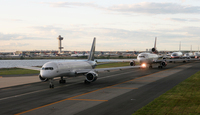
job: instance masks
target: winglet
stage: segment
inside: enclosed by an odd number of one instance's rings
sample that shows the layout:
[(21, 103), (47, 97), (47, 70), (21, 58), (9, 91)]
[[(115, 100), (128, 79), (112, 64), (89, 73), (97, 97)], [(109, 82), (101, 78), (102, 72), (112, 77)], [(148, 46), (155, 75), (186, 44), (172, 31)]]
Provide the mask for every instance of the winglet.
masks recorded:
[(91, 49), (90, 54), (88, 58), (88, 61), (94, 61), (94, 56), (96, 44), (96, 38), (94, 37)]

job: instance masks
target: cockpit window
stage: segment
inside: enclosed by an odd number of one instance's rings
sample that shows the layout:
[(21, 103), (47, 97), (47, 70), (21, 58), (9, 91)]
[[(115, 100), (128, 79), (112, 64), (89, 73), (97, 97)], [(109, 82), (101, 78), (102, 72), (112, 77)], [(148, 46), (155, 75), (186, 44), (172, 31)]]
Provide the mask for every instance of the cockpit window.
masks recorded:
[(173, 56), (177, 56), (177, 54), (175, 53), (173, 54), (171, 55)]
[(43, 67), (42, 70), (53, 70), (53, 67)]
[(139, 56), (139, 58), (145, 58), (145, 56)]

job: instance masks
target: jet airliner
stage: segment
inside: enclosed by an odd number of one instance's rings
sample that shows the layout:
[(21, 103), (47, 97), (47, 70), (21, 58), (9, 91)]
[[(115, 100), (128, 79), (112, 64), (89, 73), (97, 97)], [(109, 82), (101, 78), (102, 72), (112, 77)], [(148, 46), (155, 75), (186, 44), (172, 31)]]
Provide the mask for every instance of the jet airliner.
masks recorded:
[(177, 52), (173, 52), (171, 55), (171, 57), (172, 59), (183, 58), (183, 53), (181, 51), (181, 43), (180, 41), (179, 47), (179, 51)]
[(140, 68), (140, 66), (139, 65), (134, 67), (129, 66), (121, 67), (108, 68), (94, 69), (97, 64), (94, 60), (94, 56), (96, 44), (96, 38), (94, 38), (91, 49), (88, 59), (89, 60), (81, 61), (68, 61), (52, 62), (48, 62), (43, 65), (40, 71), (40, 73), (39, 77), (42, 81), (46, 81), (49, 80), (50, 82), (49, 88), (54, 88), (53, 82), (53, 78), (57, 77), (61, 77), (60, 81), (58, 82), (63, 83), (67, 82), (65, 81), (63, 77), (65, 76), (70, 77), (81, 75), (85, 75), (85, 83), (88, 84), (97, 80), (98, 75), (97, 73), (102, 71), (119, 70), (133, 68)]
[[(185, 62), (189, 60), (199, 60), (197, 59), (164, 59), (166, 58), (158, 59), (162, 57), (158, 55), (158, 51), (156, 47), (156, 42), (157, 38), (155, 38), (154, 48), (153, 46), (152, 51), (152, 53), (141, 53), (138, 55), (136, 60), (135, 59), (131, 60), (130, 65), (133, 66), (134, 66), (136, 61), (139, 62), (140, 63), (142, 67), (147, 67), (145, 66), (149, 65), (149, 69), (150, 67), (151, 69), (153, 64), (158, 64), (158, 68), (162, 68), (167, 66), (167, 62), (176, 61), (181, 61)], [(177, 53), (180, 55), (182, 54)]]
[(152, 64), (159, 64), (158, 68), (162, 68), (166, 66), (167, 66), (167, 62), (164, 60), (159, 60), (157, 59), (161, 56), (158, 55), (158, 51), (156, 47), (156, 43), (157, 39), (156, 37), (155, 40), (154, 47), (152, 49), (152, 53), (141, 53), (137, 56), (137, 60), (132, 60), (130, 63), (131, 66), (134, 66), (135, 65), (135, 61), (139, 62), (143, 67), (146, 67), (148, 63), (150, 69), (151, 67), (152, 69)]

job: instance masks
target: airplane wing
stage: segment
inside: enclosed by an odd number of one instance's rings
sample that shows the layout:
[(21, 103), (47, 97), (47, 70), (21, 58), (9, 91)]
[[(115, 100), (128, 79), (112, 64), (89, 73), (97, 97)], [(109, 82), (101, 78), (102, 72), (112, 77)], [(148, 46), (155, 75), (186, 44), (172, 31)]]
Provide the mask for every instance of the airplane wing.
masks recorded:
[(37, 67), (24, 66), (20, 66), (16, 68), (28, 69), (32, 70), (36, 70), (40, 71), (41, 68)]
[(124, 66), (120, 67), (106, 68), (92, 69), (88, 69), (76, 70), (76, 73), (79, 74), (83, 74), (87, 73), (91, 71), (98, 72), (96, 73), (101, 72), (109, 72), (113, 70), (122, 70), (127, 69), (138, 68), (142, 67), (139, 65), (135, 65), (137, 66)]
[(135, 60), (133, 61), (137, 61), (137, 59), (107, 59), (109, 60), (104, 61), (106, 60), (94, 60), (97, 62), (109, 62), (107, 63), (114, 62), (129, 62)]
[(164, 61), (169, 62), (174, 62), (181, 61), (179, 62), (184, 61), (200, 61), (200, 59), (161, 59), (154, 61), (156, 62), (160, 62)]
[(135, 65), (137, 66), (126, 66), (120, 67), (108, 68), (104, 68), (94, 69), (95, 72), (102, 72), (109, 71), (107, 72), (114, 70), (122, 70), (127, 69), (140, 68), (142, 66), (139, 65)]

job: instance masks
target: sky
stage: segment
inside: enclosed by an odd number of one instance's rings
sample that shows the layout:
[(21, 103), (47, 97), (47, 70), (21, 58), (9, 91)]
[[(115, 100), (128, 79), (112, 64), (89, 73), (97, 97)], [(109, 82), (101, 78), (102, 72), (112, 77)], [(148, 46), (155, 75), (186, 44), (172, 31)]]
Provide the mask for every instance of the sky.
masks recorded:
[(60, 34), (64, 39), (62, 43), (64, 50), (77, 51), (89, 51), (94, 37), (97, 37), (96, 46), (96, 51), (139, 51), (152, 48), (154, 44), (155, 37), (157, 37), (157, 50), (173, 51), (179, 49), (179, 44), (181, 41), (181, 50), (190, 50), (192, 45), (192, 50), (198, 50), (198, 46), (200, 45), (200, 0), (108, 0), (42, 0), (0, 0), (0, 52), (8, 51), (35, 50), (58, 50), (58, 42), (57, 38)]

